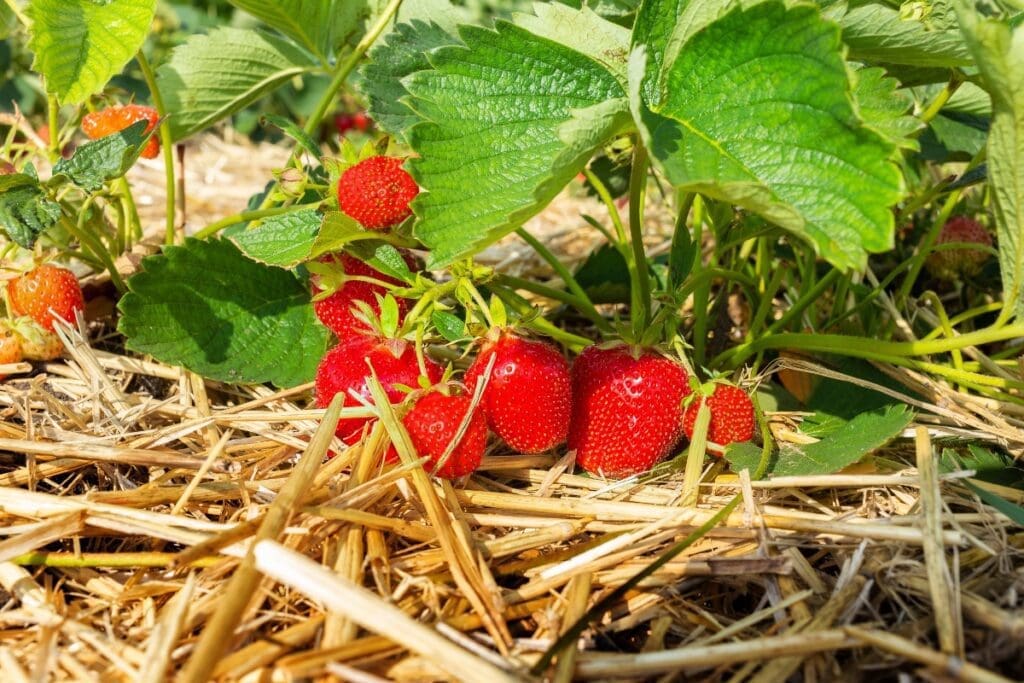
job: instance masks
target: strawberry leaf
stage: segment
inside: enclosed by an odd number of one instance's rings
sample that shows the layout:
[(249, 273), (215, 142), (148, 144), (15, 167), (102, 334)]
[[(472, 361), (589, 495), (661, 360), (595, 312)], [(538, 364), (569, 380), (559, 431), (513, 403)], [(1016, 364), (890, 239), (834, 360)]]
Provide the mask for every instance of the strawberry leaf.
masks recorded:
[(959, 33), (949, 0), (937, 0), (920, 5), (928, 8), (928, 16), (913, 17), (902, 14), (902, 7), (882, 1), (849, 3), (849, 9), (844, 13), (847, 3), (838, 3), (829, 11), (840, 23), (844, 43), (850, 48), (849, 58), (860, 61), (919, 67), (937, 67), (950, 68), (968, 66), (972, 63), (970, 54)]
[[(852, 103), (850, 81), (837, 26), (822, 19), (815, 8), (803, 5), (789, 7), (771, 0), (747, 8), (737, 7), (694, 32), (692, 23), (680, 23), (670, 40), (656, 33), (651, 49), (638, 43), (630, 60), (631, 107), (653, 159), (673, 185), (741, 206), (813, 242), (825, 258), (841, 268), (864, 268), (868, 252), (879, 252), (893, 247), (893, 217), (889, 207), (901, 197), (902, 179), (893, 159), (896, 147), (859, 121)], [(664, 63), (654, 82), (649, 65)]]
[(427, 55), (432, 68), (411, 74), (402, 81), (411, 95), (407, 102), (422, 120), (411, 128), (407, 137), (418, 156), (410, 161), (411, 172), (424, 190), (412, 204), (418, 220), (413, 233), (432, 250), (430, 268), (441, 267), (484, 248), (541, 210), (581, 169), (598, 147), (631, 127), (623, 87), (604, 65), (582, 53), (507, 22), (498, 21), (494, 30), (463, 26), (459, 32), (464, 45), (441, 47)]
[(231, 4), (245, 11), (294, 40), (323, 61), (331, 54), (335, 45), (341, 45), (357, 33), (356, 29), (371, 11), (366, 0), (319, 0), (312, 2), (305, 0), (229, 0)]
[[(59, 220), (61, 213), (60, 205), (50, 200), (38, 185), (21, 184), (5, 191), (0, 191), (0, 228), (4, 229), (12, 241), (27, 249), (32, 247), (40, 234)], [(14, 176), (3, 176), (9, 178)]]
[(886, 77), (884, 70), (876, 67), (859, 69), (856, 73), (854, 94), (859, 107), (859, 113), (865, 124), (902, 149), (918, 151), (920, 145), (913, 137), (923, 125), (920, 120), (908, 114), (913, 104), (911, 98), (898, 89), (898, 82), (894, 79)]
[(151, 135), (144, 132), (150, 121), (140, 120), (123, 130), (79, 146), (70, 159), (59, 159), (55, 165), (50, 183), (59, 182), (63, 178), (68, 179), (84, 189), (93, 192), (99, 190), (106, 181), (123, 176), (135, 162)]
[(230, 239), (251, 259), (273, 266), (284, 268), (290, 268), (309, 259), (323, 219), (318, 211), (311, 209), (286, 214), (266, 219), (257, 227), (234, 234)]
[(33, 0), (25, 10), (31, 19), (29, 47), (36, 56), (32, 68), (42, 74), (47, 92), (56, 95), (62, 103), (73, 104), (82, 102), (103, 89), (111, 77), (119, 73), (141, 47), (148, 33), (156, 9), (156, 0)]
[(227, 382), (246, 383), (271, 382), (280, 387), (290, 387), (313, 379), (318, 362), (327, 348), (328, 332), (315, 318), (307, 285), (289, 271), (263, 265), (249, 259), (232, 243), (221, 238), (207, 241), (190, 239), (182, 246), (167, 246), (162, 254), (144, 259), (143, 270), (128, 280), (129, 292), (121, 299), (119, 330), (127, 337), (127, 347), (173, 365), (180, 365), (209, 378)]
[(168, 119), (173, 140), (178, 141), (212, 125), (294, 78), (318, 67), (318, 62), (309, 52), (278, 36), (261, 31), (222, 27), (206, 35), (198, 34), (190, 36), (185, 43), (175, 48), (169, 61), (158, 68), (157, 81), (168, 111), (174, 114)]
[[(897, 436), (910, 424), (914, 414), (905, 405), (899, 404), (874, 412), (865, 412), (832, 431), (820, 441), (806, 446), (787, 446), (773, 455), (768, 472), (775, 476), (801, 476), (834, 473), (857, 462), (865, 456), (884, 445)], [(726, 450), (725, 457), (734, 471), (745, 469), (755, 470), (760, 459), (761, 448), (748, 443), (730, 445)]]
[(992, 119), (987, 144), (988, 174), (993, 200), (999, 247), (999, 258), (1006, 305), (1015, 307), (1017, 318), (1024, 317), (1024, 24), (1013, 27), (997, 19), (983, 18), (973, 11), (957, 6), (967, 43), (977, 63), (983, 87), (989, 92), (992, 102)]

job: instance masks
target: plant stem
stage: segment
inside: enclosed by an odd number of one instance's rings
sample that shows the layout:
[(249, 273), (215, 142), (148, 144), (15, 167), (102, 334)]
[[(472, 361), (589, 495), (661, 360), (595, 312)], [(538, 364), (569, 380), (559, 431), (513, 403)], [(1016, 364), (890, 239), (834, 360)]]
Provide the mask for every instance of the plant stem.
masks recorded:
[(195, 233), (194, 237), (198, 239), (206, 239), (216, 234), (222, 230), (233, 225), (250, 221), (304, 210), (317, 208), (320, 204), (319, 202), (244, 211), (224, 218), (212, 223), (201, 230)]
[(30, 24), (30, 22), (15, 0), (5, 0), (5, 3), (21, 24), (27, 28)]
[(51, 162), (55, 161), (60, 157), (59, 138), (59, 112), (60, 106), (58, 101), (56, 95), (48, 95), (47, 99), (48, 127), (48, 140), (46, 141), (48, 146), (48, 152)]
[(786, 313), (768, 327), (767, 333), (771, 334), (785, 328), (793, 319), (801, 315), (809, 306), (813, 305), (831, 284), (843, 274), (837, 269), (833, 268), (812, 287), (805, 295), (801, 297), (788, 309)]
[[(565, 331), (553, 324), (542, 316), (534, 316), (525, 325), (545, 334), (576, 353), (594, 343), (593, 340)], [(493, 281), (490, 285), (491, 290), (508, 306), (524, 316), (534, 313), (534, 307), (513, 290)]]
[(537, 295), (557, 301), (572, 307), (590, 320), (597, 326), (606, 331), (611, 331), (610, 325), (591, 305), (589, 310), (576, 296), (568, 292), (552, 288), (534, 281), (503, 274), (496, 274), (493, 281), (514, 290), (525, 290)]
[(103, 244), (95, 238), (87, 229), (76, 224), (63, 215), (61, 221), (70, 234), (78, 240), (80, 244), (92, 252), (94, 256), (100, 260), (110, 275), (112, 282), (120, 294), (126, 293), (127, 288), (117, 269), (109, 252)]
[(589, 297), (566, 266), (542, 243), (522, 227), (516, 230), (516, 234), (529, 244), (554, 270), (576, 297), (582, 307), (581, 311), (597, 325), (602, 331), (611, 332), (611, 327), (600, 314)]
[(162, 120), (159, 132), (165, 170), (166, 215), (165, 236), (165, 243), (169, 245), (174, 244), (175, 239), (176, 209), (175, 195), (176, 191), (173, 144), (170, 126), (167, 117), (168, 113), (157, 85), (155, 74), (141, 48), (137, 53), (136, 58), (148, 87), (155, 107)]
[(645, 147), (637, 136), (634, 148), (634, 155), (630, 178), (629, 223), (635, 274), (632, 290), (632, 314), (635, 334), (638, 339), (646, 329), (651, 319), (651, 288), (646, 255), (643, 242), (643, 211), (646, 192), (648, 161)]
[(615, 230), (617, 240), (619, 244), (625, 244), (628, 239), (627, 234), (618, 209), (605, 184), (589, 168), (585, 168), (583, 172), (585, 176), (591, 184), (606, 207)]
[[(949, 81), (945, 86), (935, 97), (919, 117), (922, 122), (926, 124), (930, 123), (940, 112), (942, 108), (946, 105), (951, 97), (959, 88), (963, 84), (963, 79), (959, 72), (954, 72)], [(922, 127), (918, 133), (923, 132), (926, 127)]]

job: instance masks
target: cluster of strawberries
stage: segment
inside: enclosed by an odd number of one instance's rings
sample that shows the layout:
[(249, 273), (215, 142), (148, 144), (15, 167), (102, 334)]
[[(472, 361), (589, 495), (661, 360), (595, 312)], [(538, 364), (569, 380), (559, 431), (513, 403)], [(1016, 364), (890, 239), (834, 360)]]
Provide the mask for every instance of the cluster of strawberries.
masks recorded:
[(84, 310), (84, 297), (76, 276), (69, 270), (49, 264), (43, 264), (8, 281), (5, 291), (6, 307), (9, 318), (0, 319), (0, 365), (16, 363), (25, 360), (51, 360), (60, 356), (63, 351), (63, 344), (54, 330), (56, 319), (74, 322), (77, 311)]
[[(340, 342), (321, 360), (316, 379), (316, 403), (325, 408), (339, 392), (344, 396), (344, 405), (357, 406), (370, 399), (370, 378), (374, 374), (393, 404), (409, 399), (402, 422), (417, 453), (429, 461), (428, 468), (442, 478), (456, 478), (473, 472), (482, 461), (489, 429), (517, 453), (543, 453), (565, 443), (576, 452), (576, 460), (584, 470), (617, 478), (643, 472), (670, 454), (685, 434), (691, 438), (700, 404), (706, 399), (712, 417), (707, 437), (716, 447), (754, 437), (754, 408), (748, 394), (734, 386), (715, 382), (694, 392), (688, 372), (681, 363), (656, 351), (620, 344), (596, 345), (584, 349), (572, 366), (553, 344), (528, 337), (511, 327), (492, 329), (481, 343), (477, 355), (460, 382), (451, 381), (449, 372), (405, 339), (388, 338), (372, 328), (356, 311), (379, 313), (388, 286), (400, 283), (344, 252), (324, 259), (344, 270), (342, 284), (325, 293), (322, 281), (314, 278), (315, 309), (321, 321), (336, 334)], [(401, 168), (402, 160), (377, 155), (350, 167), (338, 180), (339, 207), (369, 230), (386, 230), (411, 216), (410, 203), (419, 191), (415, 181)], [(360, 439), (372, 418), (347, 418), (338, 422), (337, 435), (348, 444)], [(407, 303), (398, 299), (399, 316), (407, 314)], [(414, 269), (416, 259), (407, 253), (406, 262)]]

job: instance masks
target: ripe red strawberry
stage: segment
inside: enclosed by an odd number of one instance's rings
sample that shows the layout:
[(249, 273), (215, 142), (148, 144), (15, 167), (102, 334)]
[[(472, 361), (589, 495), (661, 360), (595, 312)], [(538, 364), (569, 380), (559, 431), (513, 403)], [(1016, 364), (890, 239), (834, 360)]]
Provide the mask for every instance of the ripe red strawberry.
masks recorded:
[[(420, 375), (415, 349), (412, 345), (400, 340), (390, 340), (367, 336), (354, 336), (341, 342), (324, 356), (318, 368), (315, 384), (316, 402), (319, 407), (327, 407), (338, 392), (345, 394), (343, 406), (356, 407), (362, 404), (354, 398), (354, 394), (370, 400), (371, 396), (368, 379), (371, 364), (390, 401), (398, 403), (405, 397), (399, 385), (417, 388)], [(353, 443), (360, 435), (370, 418), (348, 418), (339, 420), (336, 430), (337, 436), (348, 443)], [(443, 368), (427, 358), (425, 365), (428, 379), (433, 383), (439, 382), (443, 374)]]
[[(929, 254), (925, 264), (934, 277), (944, 280), (954, 280), (960, 277), (970, 277), (976, 275), (989, 257), (985, 250), (969, 248), (958, 248), (947, 250), (935, 251)], [(941, 230), (936, 241), (937, 247), (947, 243), (958, 242), (976, 244), (986, 247), (991, 247), (993, 243), (991, 234), (977, 221), (967, 216), (957, 216), (947, 221)]]
[[(710, 414), (710, 421), (707, 434), (708, 442), (721, 446), (736, 442), (750, 441), (754, 437), (755, 423), (755, 413), (752, 401), (746, 392), (736, 386), (714, 382), (707, 397)], [(698, 411), (705, 398), (703, 396), (690, 403), (685, 412), (683, 424), (686, 436), (692, 439)]]
[(48, 264), (43, 264), (7, 283), (7, 296), (9, 312), (12, 316), (29, 316), (49, 331), (53, 332), (55, 319), (60, 318), (69, 322), (75, 322), (75, 312), (84, 309), (84, 298), (76, 276), (69, 270)]
[(465, 375), (464, 381), (471, 394), (494, 356), (494, 364), (480, 404), (490, 429), (516, 451), (528, 454), (544, 452), (565, 441), (568, 433), (572, 407), (571, 379), (568, 363), (556, 348), (545, 342), (526, 339), (506, 329), (496, 340), (487, 342)]
[(341, 176), (338, 185), (338, 196), (341, 209), (367, 229), (381, 230), (399, 223), (411, 215), (410, 203), (418, 194), (419, 188), (415, 181), (402, 167), (403, 159), (393, 157), (375, 156), (364, 160), (347, 169)]
[(653, 351), (621, 346), (605, 349), (593, 345), (582, 352), (572, 368), (573, 396), (573, 416), (568, 439), (568, 448), (576, 450), (577, 463), (587, 471), (617, 478), (644, 472), (670, 453), (682, 435), (682, 401), (691, 391), (686, 370), (682, 365)]
[[(144, 132), (148, 133), (155, 127), (159, 119), (159, 115), (155, 108), (140, 105), (131, 104), (122, 106), (112, 106), (86, 115), (81, 122), (82, 131), (91, 139), (102, 138), (120, 131), (143, 119), (148, 120), (149, 124)], [(141, 152), (143, 158), (155, 158), (159, 152), (159, 139), (153, 135)]]
[[(23, 359), (23, 353), (20, 338), (8, 327), (4, 324), (0, 322), (0, 365), (18, 363)], [(0, 374), (0, 381), (6, 379), (7, 375)]]
[[(438, 464), (456, 435), (472, 404), (471, 398), (464, 395), (448, 395), (438, 391), (431, 391), (418, 399), (402, 420), (418, 455), (430, 459), (425, 468), (431, 472)], [(481, 463), (487, 440), (487, 424), (481, 412), (478, 408), (472, 415), (463, 436), (445, 461), (435, 472), (437, 476), (448, 479), (458, 478), (474, 471)]]
[[(387, 286), (359, 280), (347, 280), (332, 293), (321, 299), (315, 299), (313, 303), (316, 314), (322, 323), (341, 339), (356, 333), (365, 334), (371, 330), (366, 323), (357, 316), (358, 310), (355, 304), (359, 301), (367, 303), (377, 315), (381, 314), (378, 298), (388, 294)], [(340, 265), (346, 276), (371, 278), (392, 285), (402, 285), (399, 280), (384, 274), (362, 261), (343, 252), (322, 257), (319, 262)], [(409, 309), (409, 300), (396, 296), (401, 321)], [(416, 270), (418, 266), (415, 256), (408, 252), (403, 252), (403, 257), (411, 270)], [(312, 289), (314, 296), (322, 291), (320, 278), (315, 275), (312, 279)]]

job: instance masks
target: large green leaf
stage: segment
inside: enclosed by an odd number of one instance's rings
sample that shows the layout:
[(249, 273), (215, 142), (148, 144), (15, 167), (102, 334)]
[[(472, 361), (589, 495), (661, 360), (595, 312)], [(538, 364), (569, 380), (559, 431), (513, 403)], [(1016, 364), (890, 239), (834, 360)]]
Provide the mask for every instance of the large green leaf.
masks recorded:
[[(899, 435), (910, 424), (914, 414), (904, 405), (894, 405), (879, 411), (863, 413), (835, 429), (818, 442), (804, 446), (787, 446), (771, 457), (769, 472), (775, 476), (799, 476), (834, 473), (853, 464)], [(731, 445), (726, 451), (725, 456), (733, 470), (755, 469), (760, 458), (761, 449), (749, 443)]]
[(312, 2), (308, 0), (228, 0), (235, 6), (245, 11), (286, 35), (323, 60), (330, 56), (336, 45), (349, 39), (357, 33), (357, 29), (372, 11), (365, 0), (319, 0)]
[(148, 33), (155, 12), (156, 0), (33, 0), (26, 10), (31, 20), (29, 48), (36, 54), (32, 68), (43, 75), (47, 92), (54, 94), (64, 103), (79, 103), (103, 89), (110, 78), (119, 73), (140, 48)]
[(308, 260), (324, 217), (316, 210), (310, 209), (265, 219), (260, 225), (252, 229), (242, 231), (232, 236), (231, 239), (249, 258), (274, 266), (289, 268)]
[(412, 204), (418, 219), (413, 231), (431, 250), (431, 267), (443, 266), (456, 259), (471, 254), (516, 228), (546, 205), (583, 167), (595, 149), (630, 126), (625, 92), (613, 74), (592, 58), (507, 22), (498, 22), (494, 30), (464, 26), (459, 33), (465, 45), (439, 48), (428, 56), (433, 69), (415, 72), (404, 80), (412, 107), (424, 121), (413, 126), (408, 135), (418, 156), (410, 162), (412, 173), (425, 191)]
[(129, 280), (129, 291), (118, 304), (122, 315), (119, 325), (130, 349), (153, 356), (166, 363), (180, 365), (212, 379), (242, 383), (271, 382), (283, 388), (310, 381), (327, 346), (328, 334), (314, 316), (308, 287), (291, 272), (250, 261), (229, 241), (217, 239), (207, 241), (188, 239), (184, 246), (166, 247), (164, 253), (143, 260), (143, 270)]
[(77, 148), (70, 159), (59, 159), (53, 169), (54, 178), (51, 183), (57, 181), (63, 176), (88, 191), (95, 191), (101, 188), (104, 183), (112, 179), (123, 176), (134, 163), (150, 136), (144, 133), (150, 121), (140, 120), (123, 130), (99, 139), (84, 144)]
[(826, 259), (841, 268), (863, 268), (868, 253), (892, 248), (893, 218), (889, 207), (901, 197), (902, 179), (893, 161), (895, 146), (859, 121), (853, 105), (849, 76), (836, 25), (822, 19), (815, 8), (799, 5), (789, 8), (774, 0), (746, 8), (737, 7), (693, 33), (679, 49), (677, 58), (663, 66), (654, 100), (642, 98), (646, 58), (644, 46), (635, 47), (630, 66), (631, 103), (643, 137), (657, 165), (674, 185), (741, 206), (811, 240)]
[(1024, 316), (1024, 25), (1013, 28), (999, 20), (982, 18), (965, 5), (958, 5), (960, 21), (969, 46), (978, 66), (983, 83), (992, 100), (992, 117), (987, 146), (989, 180), (994, 202), (1002, 278), (1006, 301), (1015, 305), (1018, 318)]
[(856, 76), (854, 93), (859, 113), (865, 124), (901, 148), (916, 150), (919, 146), (913, 135), (923, 126), (920, 120), (908, 114), (913, 104), (911, 98), (901, 91), (897, 90), (898, 84), (896, 80), (885, 76), (885, 71), (879, 67), (858, 69)]
[(208, 35), (194, 35), (173, 51), (170, 60), (158, 69), (157, 84), (165, 99), (173, 139), (177, 141), (214, 124), (292, 79), (317, 67), (319, 62), (309, 52), (280, 37), (261, 31), (225, 27), (213, 31)]
[(934, 10), (927, 17), (903, 16), (891, 3), (875, 2), (857, 5), (837, 17), (842, 29), (843, 40), (850, 49), (850, 57), (857, 60), (918, 67), (957, 67), (971, 65), (971, 56), (950, 14), (948, 1), (935, 0), (932, 3), (919, 3)]
[(430, 68), (427, 56), (428, 52), (437, 47), (454, 44), (457, 40), (437, 25), (416, 20), (407, 24), (399, 24), (388, 36), (369, 51), (368, 61), (359, 72), (357, 86), (368, 98), (368, 113), (382, 129), (394, 136), (404, 140), (408, 129), (420, 119), (402, 100), (409, 94), (401, 80), (412, 73)]
[(58, 221), (61, 215), (61, 209), (59, 205), (48, 198), (37, 184), (23, 184), (4, 191), (0, 191), (0, 228), (4, 229), (12, 241), (25, 248), (32, 248), (40, 233)]

